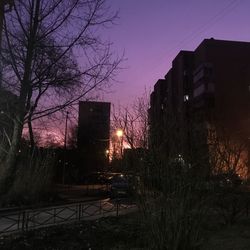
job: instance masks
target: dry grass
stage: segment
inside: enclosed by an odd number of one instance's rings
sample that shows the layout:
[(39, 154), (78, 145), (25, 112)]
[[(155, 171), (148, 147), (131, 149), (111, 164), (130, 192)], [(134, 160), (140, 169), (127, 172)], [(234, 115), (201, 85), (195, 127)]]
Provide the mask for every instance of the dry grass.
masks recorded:
[(22, 235), (12, 236), (7, 237), (0, 240), (0, 249), (11, 250), (29, 250), (33, 249), (40, 250), (44, 249), (73, 250), (77, 250), (81, 249), (85, 250), (109, 250), (114, 249), (119, 250), (138, 249), (144, 249), (143, 239), (140, 238), (142, 232), (140, 223), (137, 217), (139, 214), (131, 214), (115, 218), (113, 217), (105, 218), (95, 221), (87, 221), (80, 223), (68, 225), (55, 226), (50, 228), (31, 231)]
[(37, 151), (36, 153), (20, 155), (18, 162), (17, 171), (15, 179), (13, 184), (6, 195), (2, 199), (2, 206), (8, 206), (9, 204), (20, 205), (28, 205), (38, 203), (43, 200), (47, 200), (50, 199), (53, 173), (54, 160), (54, 156), (53, 152), (41, 152)]
[[(0, 249), (11, 250), (51, 249), (66, 250), (72, 249), (101, 250), (152, 250), (157, 249), (148, 243), (152, 238), (147, 238), (145, 224), (141, 219), (141, 214), (136, 213), (125, 215), (118, 218), (111, 217), (102, 219), (95, 221), (89, 221), (80, 223), (56, 226), (45, 229), (34, 230), (21, 235), (14, 235), (0, 238)], [(219, 217), (211, 217), (206, 217), (205, 223), (202, 224), (202, 233), (203, 237), (201, 239), (200, 250), (250, 250), (250, 219), (246, 218), (242, 219), (232, 226), (221, 225)], [(167, 249), (165, 244), (161, 249)]]

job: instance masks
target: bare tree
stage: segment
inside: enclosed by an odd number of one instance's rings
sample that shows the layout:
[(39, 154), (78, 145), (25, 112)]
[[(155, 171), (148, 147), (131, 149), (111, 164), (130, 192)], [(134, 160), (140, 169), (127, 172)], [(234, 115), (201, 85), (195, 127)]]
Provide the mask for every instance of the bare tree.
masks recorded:
[(216, 124), (213, 126), (209, 125), (208, 134), (208, 146), (210, 158), (210, 162), (212, 169), (211, 169), (213, 174), (224, 174), (222, 173), (231, 174), (239, 174), (242, 178), (246, 178), (248, 170), (247, 166), (248, 156), (248, 152), (247, 148), (248, 140), (235, 131), (231, 131), (225, 128), (220, 124)]
[(113, 108), (113, 117), (112, 126), (114, 131), (117, 129), (122, 129), (123, 131), (125, 143), (127, 143), (131, 149), (138, 148), (147, 148), (148, 144), (148, 119), (149, 99), (146, 89), (142, 96), (136, 99), (132, 105), (128, 107), (123, 107), (121, 106), (117, 109)]
[(148, 136), (149, 130), (148, 132), (149, 126), (148, 114), (149, 108), (149, 93), (146, 88), (142, 96), (137, 98), (134, 103), (132, 109), (133, 107), (133, 109), (137, 115), (137, 120), (139, 124), (139, 127), (137, 131), (137, 135), (138, 139), (137, 144), (138, 142), (138, 147), (147, 148), (148, 146)]
[[(197, 249), (201, 243), (201, 228), (206, 210), (205, 204), (206, 200), (206, 192), (200, 192), (202, 185), (198, 177), (191, 164), (185, 162), (181, 155), (175, 155), (179, 150), (179, 143), (171, 143), (173, 138), (178, 138), (178, 132), (176, 128), (172, 130), (171, 138), (169, 139), (170, 130), (162, 134), (161, 138), (162, 142), (158, 145), (150, 145), (147, 156), (144, 161), (144, 165), (143, 172), (140, 176), (139, 191), (139, 207), (145, 223), (145, 239), (150, 239), (147, 243), (150, 249)], [(163, 128), (167, 130), (173, 127), (172, 123), (168, 126)], [(163, 145), (169, 145), (164, 148)]]
[(28, 123), (30, 142), (34, 144), (32, 121), (54, 113), (68, 106), (76, 103), (82, 98), (92, 91), (102, 89), (114, 75), (122, 58), (114, 57), (110, 49), (110, 44), (102, 41), (99, 34), (101, 28), (113, 23), (117, 15), (108, 8), (105, 0), (71, 0), (15, 0), (13, 10), (4, 16), (3, 25), (3, 37), (1, 55), (4, 64), (3, 75), (3, 87), (7, 88), (17, 95), (18, 103), (15, 108), (15, 116), (10, 147), (0, 174), (0, 188), (9, 186), (12, 181), (15, 171), (15, 162), (24, 124)]

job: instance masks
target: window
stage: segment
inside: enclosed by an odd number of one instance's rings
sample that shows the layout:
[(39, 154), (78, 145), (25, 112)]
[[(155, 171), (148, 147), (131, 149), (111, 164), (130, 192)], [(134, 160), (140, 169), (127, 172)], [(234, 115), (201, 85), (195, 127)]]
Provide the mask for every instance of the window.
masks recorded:
[(184, 102), (187, 102), (189, 99), (189, 95), (184, 95)]

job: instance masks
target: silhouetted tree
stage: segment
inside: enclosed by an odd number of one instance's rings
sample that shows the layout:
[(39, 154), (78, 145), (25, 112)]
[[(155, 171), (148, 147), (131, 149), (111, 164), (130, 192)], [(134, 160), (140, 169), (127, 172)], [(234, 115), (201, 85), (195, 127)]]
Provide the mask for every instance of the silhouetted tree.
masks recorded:
[(18, 102), (15, 108), (13, 131), (9, 149), (0, 173), (0, 189), (2, 193), (12, 183), (15, 173), (15, 162), (23, 130), (24, 123), (28, 123), (30, 142), (34, 144), (32, 121), (54, 113), (68, 106), (76, 103), (91, 91), (103, 88), (114, 75), (122, 58), (113, 57), (109, 44), (101, 40), (99, 29), (113, 23), (117, 15), (108, 8), (105, 0), (71, 0), (15, 0), (12, 11), (5, 14), (3, 22), (3, 37), (1, 55), (4, 64), (3, 75), (3, 86), (17, 95)]
[(118, 129), (122, 129), (124, 136), (124, 142), (128, 144), (130, 148), (134, 149), (135, 148), (147, 148), (148, 144), (148, 117), (149, 101), (149, 97), (147, 91), (145, 90), (142, 96), (136, 99), (131, 106), (125, 107), (119, 106), (116, 110), (114, 107), (112, 118), (112, 128), (114, 132)]
[(208, 145), (210, 160), (211, 170), (212, 174), (230, 174), (239, 175), (243, 178), (247, 177), (248, 170), (247, 166), (248, 160), (248, 139), (239, 133), (235, 130), (231, 131), (225, 128), (219, 123), (215, 123), (215, 126), (209, 126), (208, 133)]

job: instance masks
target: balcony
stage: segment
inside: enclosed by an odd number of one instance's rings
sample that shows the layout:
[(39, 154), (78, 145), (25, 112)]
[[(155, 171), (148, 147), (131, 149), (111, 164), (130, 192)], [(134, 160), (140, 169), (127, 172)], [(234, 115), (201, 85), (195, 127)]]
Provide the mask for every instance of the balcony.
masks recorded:
[(214, 89), (214, 84), (213, 82), (209, 82), (207, 83), (203, 83), (197, 87), (195, 89), (194, 87), (193, 93), (193, 97), (195, 98), (201, 96), (205, 94), (209, 96), (209, 95), (213, 95), (215, 88)]
[(193, 79), (194, 85), (195, 85), (201, 81), (204, 81), (206, 79), (211, 79), (212, 73), (212, 65), (209, 63), (204, 63), (202, 64), (198, 67), (196, 69), (193, 74)]

